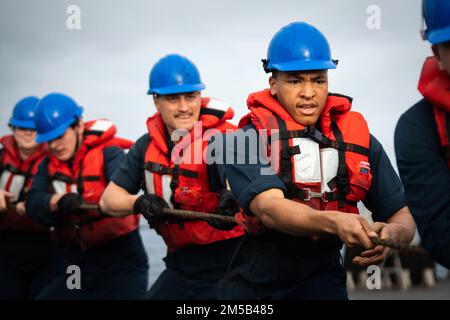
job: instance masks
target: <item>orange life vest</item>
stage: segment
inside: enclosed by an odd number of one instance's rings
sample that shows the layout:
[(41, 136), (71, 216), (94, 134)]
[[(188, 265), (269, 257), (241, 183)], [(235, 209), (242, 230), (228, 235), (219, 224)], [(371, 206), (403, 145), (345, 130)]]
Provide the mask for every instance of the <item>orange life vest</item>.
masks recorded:
[(448, 167), (450, 170), (450, 76), (444, 71), (439, 70), (438, 65), (438, 60), (434, 57), (428, 57), (424, 64), (420, 79), (418, 88), (424, 98), (430, 102), (433, 106), (433, 112), (437, 127), (438, 133), (444, 156), (447, 162)]
[[(131, 141), (115, 137), (116, 127), (110, 120), (94, 120), (86, 123), (83, 141), (76, 153), (71, 166), (67, 162), (58, 160), (57, 156), (49, 155), (48, 173), (51, 181), (51, 189), (53, 193), (65, 193), (72, 192), (80, 194), (86, 204), (98, 204), (107, 184), (104, 169), (104, 159), (103, 152), (106, 147), (116, 146), (127, 150), (133, 145)], [(56, 238), (62, 242), (79, 243), (83, 249), (102, 244), (133, 231), (139, 226), (139, 215), (131, 215), (123, 217), (110, 217), (100, 214), (98, 210), (91, 210), (79, 215), (71, 215), (55, 227)]]
[[(147, 193), (155, 194), (163, 198), (170, 206), (178, 209), (215, 213), (218, 205), (218, 193), (210, 190), (206, 163), (202, 159), (203, 154), (207, 151), (208, 141), (203, 135), (205, 130), (214, 128), (216, 132), (223, 132), (227, 130), (234, 130), (235, 126), (225, 121), (233, 118), (234, 112), (229, 106), (218, 100), (206, 98), (202, 98), (201, 108), (199, 121), (201, 122), (203, 130), (197, 133), (194, 127), (191, 131), (189, 137), (184, 137), (174, 148), (172, 154), (176, 154), (178, 149), (178, 157), (174, 160), (170, 155), (166, 140), (166, 132), (165, 125), (160, 114), (156, 114), (147, 120), (147, 125), (150, 138), (150, 142), (145, 154), (145, 189)], [(181, 223), (159, 223), (154, 227), (166, 242), (169, 252), (188, 245), (203, 245), (244, 235), (242, 228), (238, 226), (229, 231), (221, 231), (210, 226), (204, 221), (195, 220)]]
[[(27, 193), (31, 187), (33, 176), (36, 174), (39, 164), (46, 155), (46, 149), (44, 145), (39, 146), (37, 150), (24, 161), (21, 160), (19, 151), (14, 139), (13, 134), (1, 137), (0, 142), (3, 146), (3, 152), (0, 165), (1, 170), (0, 183), (0, 189), (13, 193), (13, 197), (10, 200), (9, 204), (15, 204), (26, 200)], [(33, 220), (28, 215), (19, 214), (14, 208), (9, 208), (4, 212), (0, 214), (0, 230), (30, 231), (33, 232), (44, 232), (48, 229), (43, 225)]]
[[(316, 127), (302, 125), (296, 122), (271, 94), (269, 90), (264, 90), (250, 95), (247, 101), (248, 106), (251, 112), (242, 119), (238, 126), (242, 127), (252, 123), (257, 130), (266, 129), (270, 140), (268, 152), (274, 159), (279, 159), (277, 173), (287, 188), (287, 198), (300, 202), (319, 210), (337, 210), (350, 213), (358, 213), (357, 202), (363, 199), (370, 188), (372, 178), (369, 161), (369, 152), (370, 136), (367, 124), (361, 114), (351, 111), (351, 98), (335, 94), (329, 94), (326, 104)], [(275, 134), (278, 134), (278, 150), (273, 150)], [(277, 152), (277, 157), (273, 157), (272, 152)]]

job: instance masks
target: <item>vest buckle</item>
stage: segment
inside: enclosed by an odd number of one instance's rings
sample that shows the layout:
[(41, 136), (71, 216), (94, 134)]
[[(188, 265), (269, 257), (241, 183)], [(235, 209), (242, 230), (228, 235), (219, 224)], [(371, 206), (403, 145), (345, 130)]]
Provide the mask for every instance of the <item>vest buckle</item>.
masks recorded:
[(313, 198), (322, 198), (320, 199), (324, 202), (328, 202), (328, 200), (326, 196), (326, 193), (311, 191), (311, 189), (309, 188), (302, 188), (303, 192), (304, 190), (305, 198), (304, 197), (303, 201), (309, 201)]

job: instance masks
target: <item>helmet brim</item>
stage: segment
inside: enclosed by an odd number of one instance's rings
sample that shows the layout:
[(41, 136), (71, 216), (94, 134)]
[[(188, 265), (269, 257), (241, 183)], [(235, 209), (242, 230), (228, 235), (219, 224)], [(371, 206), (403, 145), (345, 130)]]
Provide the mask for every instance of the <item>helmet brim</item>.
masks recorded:
[(450, 26), (432, 31), (428, 31), (426, 34), (426, 39), (433, 44), (438, 44), (450, 41)]
[(186, 93), (191, 92), (200, 91), (205, 89), (205, 85), (203, 83), (199, 83), (197, 84), (188, 84), (171, 86), (159, 88), (151, 89), (148, 90), (147, 94), (151, 95), (152, 94), (167, 95), (171, 94)]
[(292, 61), (285, 63), (271, 63), (268, 65), (269, 69), (281, 71), (285, 72), (290, 71), (298, 71), (315, 70), (336, 69), (336, 64), (332, 61), (308, 60), (299, 60), (297, 61)]
[(66, 122), (62, 124), (58, 127), (48, 132), (41, 134), (38, 133), (36, 136), (36, 142), (39, 143), (43, 143), (48, 142), (57, 138), (63, 135), (69, 127), (72, 124), (77, 120), (75, 119), (71, 119), (71, 120)]
[(31, 129), (35, 130), (36, 129), (35, 122), (31, 120), (20, 120), (11, 118), (9, 122), (9, 124), (10, 126), (22, 128), (27, 129)]

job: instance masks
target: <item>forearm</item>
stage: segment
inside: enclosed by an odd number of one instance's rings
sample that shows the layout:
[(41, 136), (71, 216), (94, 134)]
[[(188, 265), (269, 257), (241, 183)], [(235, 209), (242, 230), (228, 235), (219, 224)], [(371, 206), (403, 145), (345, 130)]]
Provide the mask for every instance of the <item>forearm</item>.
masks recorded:
[(2, 189), (0, 189), (0, 212), (5, 211), (7, 208), (7, 199), (6, 192)]
[(396, 241), (400, 242), (407, 243), (411, 242), (414, 237), (415, 229), (415, 224), (412, 216), (407, 206), (405, 206), (398, 211), (386, 221), (391, 227), (393, 227), (395, 232), (391, 235)]
[(255, 197), (250, 206), (251, 211), (260, 218), (262, 222), (267, 228), (272, 229), (295, 236), (303, 236), (326, 233), (331, 234), (336, 234), (336, 224), (333, 215), (326, 211), (317, 211), (303, 204), (289, 200), (284, 198), (281, 190), (270, 190), (270, 195), (266, 192)]
[(133, 207), (135, 202), (138, 197), (137, 195), (133, 195), (129, 193), (124, 189), (119, 186), (113, 182), (110, 182), (104, 192), (102, 197), (100, 201), (100, 206), (102, 211), (112, 216), (125, 216), (133, 213)]

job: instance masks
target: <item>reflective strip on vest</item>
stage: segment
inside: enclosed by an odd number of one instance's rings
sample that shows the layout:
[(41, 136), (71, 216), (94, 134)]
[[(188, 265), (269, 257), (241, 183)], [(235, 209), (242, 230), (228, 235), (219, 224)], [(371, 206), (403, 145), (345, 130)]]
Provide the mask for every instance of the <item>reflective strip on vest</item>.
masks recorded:
[(218, 99), (212, 98), (211, 98), (208, 103), (206, 107), (206, 108), (219, 110), (225, 112), (230, 108), (230, 105)]
[(162, 175), (162, 183), (163, 199), (168, 203), (171, 208), (173, 208), (173, 206), (171, 200), (172, 191), (170, 186), (172, 179), (173, 178), (169, 175)]
[(98, 131), (105, 132), (111, 128), (115, 124), (111, 121), (107, 120), (98, 120), (94, 122), (94, 123), (89, 129), (89, 131)]
[(61, 194), (70, 193), (77, 193), (77, 185), (75, 184), (69, 184), (63, 181), (57, 180), (53, 180), (52, 182), (52, 186), (54, 190), (55, 193), (63, 193)]
[(25, 176), (21, 175), (14, 174), (9, 171), (5, 170), (2, 174), (0, 180), (0, 188), (13, 194), (12, 198), (10, 198), (10, 201), (14, 203), (18, 201), (20, 194), (24, 187), (25, 179), (26, 181)]
[(315, 142), (308, 138), (292, 138), (293, 146), (299, 146), (300, 150), (300, 154), (296, 154), (294, 157), (294, 181), (298, 183), (319, 183), (321, 180), (320, 155), (319, 149), (319, 145)]
[(294, 155), (293, 177), (296, 183), (321, 183), (321, 192), (328, 192), (332, 191), (328, 186), (328, 182), (337, 176), (339, 160), (338, 151), (333, 148), (326, 148), (320, 149), (319, 144), (308, 138), (292, 138), (292, 146), (299, 146), (300, 150), (299, 154)]
[(321, 192), (329, 192), (333, 191), (329, 188), (328, 184), (332, 179), (336, 177), (338, 172), (339, 158), (338, 151), (333, 148), (324, 148), (320, 150), (322, 174), (321, 180), (322, 182), (321, 188)]
[[(169, 206), (173, 208), (173, 206), (171, 200), (172, 191), (170, 186), (172, 179), (173, 178), (169, 175), (161, 175), (162, 183), (162, 197), (169, 205)], [(157, 194), (155, 190), (154, 178), (154, 174), (153, 173), (146, 170), (145, 173), (145, 180), (147, 192), (151, 194)]]
[(155, 194), (154, 182), (153, 175), (152, 173), (146, 170), (145, 173), (145, 180), (147, 192), (151, 194)]

